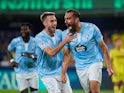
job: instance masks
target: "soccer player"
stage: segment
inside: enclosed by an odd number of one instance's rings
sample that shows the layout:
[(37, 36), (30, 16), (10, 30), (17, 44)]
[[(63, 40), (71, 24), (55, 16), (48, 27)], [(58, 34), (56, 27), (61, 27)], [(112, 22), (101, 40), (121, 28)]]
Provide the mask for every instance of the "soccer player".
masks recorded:
[(12, 58), (12, 55), (11, 54), (13, 50), (15, 52), (14, 59), (12, 59), (10, 60), (11, 64), (14, 68), (16, 74), (16, 78), (18, 86), (19, 89), (21, 93), (28, 93), (28, 87), (30, 88), (31, 92), (32, 93), (38, 93), (38, 76), (36, 70), (36, 62), (37, 56), (36, 58), (35, 52), (36, 46), (34, 38), (31, 35), (30, 37), (31, 30), (32, 32), (32, 27), (30, 23), (23, 23), (20, 28), (21, 36), (17, 37), (13, 39), (12, 40), (9, 45), (8, 48), (9, 53), (8, 51), (8, 53), (11, 58)]
[(118, 39), (115, 39), (114, 44), (114, 48), (110, 50), (110, 55), (112, 63), (112, 67), (115, 73), (112, 77), (112, 81), (114, 84), (114, 93), (124, 93), (124, 49), (122, 47), (122, 42), (120, 38), (116, 38)]
[(39, 33), (35, 36), (35, 40), (37, 44), (38, 48), (37, 47), (38, 67), (38, 72), (40, 77), (47, 89), (49, 93), (72, 93), (72, 89), (71, 89), (69, 80), (67, 75), (66, 73), (67, 78), (67, 82), (63, 84), (61, 81), (61, 73), (63, 57), (63, 53), (62, 53), (61, 49), (66, 43), (71, 41), (75, 36), (73, 36), (67, 35), (65, 39), (62, 42), (62, 31), (58, 29), (56, 29), (57, 24), (57, 20), (54, 12), (44, 12), (40, 17), (40, 19), (43, 24), (45, 28)]
[(73, 42), (69, 42), (69, 43), (65, 45), (64, 50), (64, 59), (66, 62), (66, 63), (63, 70), (62, 75), (62, 82), (66, 82), (66, 78), (65, 74), (68, 64), (68, 59), (69, 51), (71, 50), (73, 56), (75, 61), (76, 71), (80, 81), (81, 85), (85, 91), (87, 93), (100, 93), (100, 86), (102, 78), (102, 68), (103, 56), (104, 56), (106, 64), (107, 64), (107, 70), (109, 75), (111, 76), (113, 73), (113, 71), (111, 67), (111, 64), (109, 55), (108, 50), (103, 40), (103, 37), (100, 31), (97, 26), (91, 23), (82, 22), (81, 23), (79, 18), (80, 14), (77, 11), (73, 9), (68, 9), (70, 10), (67, 10), (64, 17), (65, 19), (65, 24), (66, 24), (68, 29), (63, 32), (63, 39), (67, 33), (73, 34), (77, 34), (77, 37), (73, 39)]

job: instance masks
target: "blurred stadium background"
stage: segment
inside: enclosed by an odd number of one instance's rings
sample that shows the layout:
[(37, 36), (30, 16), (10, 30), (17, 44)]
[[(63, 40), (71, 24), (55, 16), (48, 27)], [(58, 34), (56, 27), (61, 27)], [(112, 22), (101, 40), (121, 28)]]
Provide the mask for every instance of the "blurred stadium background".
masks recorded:
[[(16, 82), (15, 78), (15, 74), (13, 70), (10, 66), (8, 58), (6, 53), (8, 44), (12, 38), (18, 36), (19, 34), (19, 28), (21, 23), (24, 22), (30, 22), (33, 26), (33, 30), (32, 35), (34, 36), (38, 33), (43, 29), (43, 26), (40, 21), (39, 16), (45, 11), (54, 11), (56, 14), (58, 22), (58, 24), (57, 28), (59, 28), (63, 30), (67, 28), (66, 27), (64, 23), (64, 14), (67, 9), (72, 8), (76, 9), (80, 12), (81, 16), (81, 21), (90, 22), (95, 24), (99, 27), (101, 31), (104, 36), (105, 43), (106, 43), (109, 50), (113, 47), (112, 38), (114, 35), (119, 34), (124, 35), (124, 0), (0, 0), (0, 93), (19, 93)], [(78, 79), (77, 74), (76, 76), (74, 65), (70, 64), (68, 71), (69, 76), (72, 88), (73, 88), (74, 92), (75, 93), (83, 93), (80, 85)], [(111, 79), (108, 75), (106, 71), (106, 67), (104, 65), (103, 72), (103, 78), (101, 88), (102, 92), (100, 93), (113, 93), (112, 89), (113, 85), (111, 81)], [(47, 93), (46, 89), (40, 80), (39, 81), (39, 91), (43, 93)]]

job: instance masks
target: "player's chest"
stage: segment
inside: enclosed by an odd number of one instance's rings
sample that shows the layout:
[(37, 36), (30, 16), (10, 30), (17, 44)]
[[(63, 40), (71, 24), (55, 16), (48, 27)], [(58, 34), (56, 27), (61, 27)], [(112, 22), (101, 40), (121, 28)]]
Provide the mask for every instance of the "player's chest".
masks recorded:
[(73, 46), (80, 44), (86, 45), (90, 43), (94, 40), (93, 35), (92, 35), (89, 33), (80, 33), (76, 35), (76, 39), (75, 37), (71, 43), (70, 41), (70, 45)]
[(61, 37), (57, 36), (53, 36), (55, 37), (46, 38), (47, 42), (51, 47), (55, 47), (57, 45), (62, 41)]
[(69, 43), (69, 44), (71, 48), (77, 52), (82, 52), (87, 50), (88, 48), (88, 46), (89, 48), (94, 41), (95, 43), (95, 41), (92, 35), (87, 33), (83, 34), (78, 34), (77, 37), (73, 40), (74, 41)]
[(34, 52), (35, 50), (35, 43), (33, 42), (29, 43), (18, 43), (16, 46), (16, 51), (27, 51)]

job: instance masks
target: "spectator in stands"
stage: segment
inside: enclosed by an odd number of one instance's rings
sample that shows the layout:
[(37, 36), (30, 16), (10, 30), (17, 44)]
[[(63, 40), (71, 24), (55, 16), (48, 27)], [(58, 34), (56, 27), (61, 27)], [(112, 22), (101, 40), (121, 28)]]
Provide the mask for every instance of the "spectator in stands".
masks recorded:
[(5, 67), (9, 67), (10, 65), (9, 60), (7, 56), (4, 56), (2, 61), (0, 62), (0, 66)]

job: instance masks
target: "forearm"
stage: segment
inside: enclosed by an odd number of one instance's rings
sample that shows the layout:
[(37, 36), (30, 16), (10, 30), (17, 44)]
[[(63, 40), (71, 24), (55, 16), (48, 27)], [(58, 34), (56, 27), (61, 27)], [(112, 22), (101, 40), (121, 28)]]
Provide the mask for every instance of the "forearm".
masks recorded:
[(64, 46), (67, 42), (66, 40), (63, 40), (59, 45), (49, 51), (49, 55), (52, 56), (56, 55)]
[(108, 71), (109, 76), (111, 76), (115, 73), (114, 72), (112, 69), (111, 61), (107, 47), (104, 42), (105, 41), (101, 41), (99, 44), (102, 50), (102, 54), (103, 53), (106, 64), (107, 68), (107, 73)]
[(110, 77), (111, 76), (115, 73), (114, 72), (112, 68), (111, 61), (109, 54), (107, 50), (104, 50), (104, 56), (107, 68), (107, 71)]
[(12, 56), (11, 52), (7, 52), (7, 53), (9, 60), (10, 63), (12, 67), (18, 67), (18, 63), (15, 62)]
[(107, 67), (111, 66), (111, 61), (107, 47), (106, 46), (103, 50), (103, 53), (105, 61)]
[(111, 66), (111, 61), (108, 53), (106, 53), (105, 55), (104, 53), (105, 63), (106, 61), (106, 66)]
[(28, 58), (37, 59), (37, 56), (33, 54), (27, 53), (29, 52), (26, 52), (22, 53), (22, 56), (27, 56)]
[(65, 56), (64, 59), (62, 66), (62, 74), (66, 74), (67, 70), (69, 64), (70, 56)]
[(9, 52), (8, 50), (7, 55), (9, 59), (9, 60), (13, 58), (11, 52)]
[(105, 41), (101, 41), (100, 43), (99, 41), (99, 44), (103, 54), (105, 62), (107, 67), (110, 66), (111, 66), (111, 60), (109, 54), (108, 49), (104, 42)]

